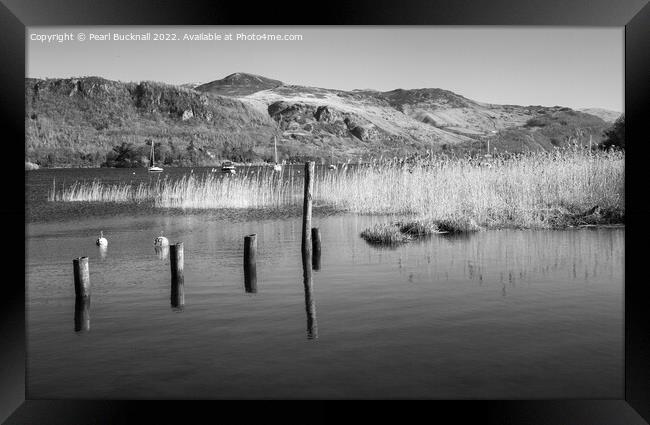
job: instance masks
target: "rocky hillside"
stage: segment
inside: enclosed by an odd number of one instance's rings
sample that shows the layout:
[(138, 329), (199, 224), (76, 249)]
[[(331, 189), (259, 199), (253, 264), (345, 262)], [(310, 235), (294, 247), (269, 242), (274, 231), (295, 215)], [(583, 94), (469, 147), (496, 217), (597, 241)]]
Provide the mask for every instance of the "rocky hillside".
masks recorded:
[(27, 79), (25, 83), (26, 123), (26, 160), (44, 166), (98, 166), (121, 156), (118, 160), (127, 159), (126, 165), (146, 165), (150, 149), (146, 143), (154, 142), (159, 148), (157, 161), (170, 165), (185, 165), (217, 162), (222, 157), (230, 157), (242, 160), (244, 156), (255, 157), (254, 148), (273, 139), (274, 123), (268, 115), (235, 98), (210, 96), (191, 89), (151, 82), (131, 83), (116, 82), (94, 77), (75, 79)]
[(225, 159), (237, 161), (271, 161), (273, 157), (273, 139), (277, 137), (280, 160), (303, 160), (307, 158), (364, 159), (381, 155), (406, 155), (427, 150), (442, 151), (485, 151), (488, 138), (491, 150), (510, 151), (550, 149), (576, 142), (581, 144), (598, 143), (608, 123), (596, 114), (559, 107), (500, 105), (481, 103), (442, 89), (395, 90), (384, 92), (369, 90), (344, 91), (291, 85), (252, 74), (237, 73), (209, 83), (174, 86), (154, 82), (124, 83), (93, 77), (70, 79), (25, 79), (26, 121), (26, 160), (42, 166), (97, 166), (101, 164), (121, 166), (142, 166), (147, 164), (148, 144), (156, 143), (157, 162), (169, 165), (211, 165)]

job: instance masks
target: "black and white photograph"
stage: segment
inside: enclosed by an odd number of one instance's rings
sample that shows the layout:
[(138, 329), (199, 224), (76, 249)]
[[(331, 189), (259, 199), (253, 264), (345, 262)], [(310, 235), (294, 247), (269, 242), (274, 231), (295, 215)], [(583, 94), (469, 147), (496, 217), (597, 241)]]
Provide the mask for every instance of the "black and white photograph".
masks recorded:
[(625, 395), (625, 32), (623, 27), (487, 26), (32, 26), (25, 32), (25, 247), (26, 395), (33, 399), (147, 400), (152, 399), (407, 399), (453, 400), (620, 399)]

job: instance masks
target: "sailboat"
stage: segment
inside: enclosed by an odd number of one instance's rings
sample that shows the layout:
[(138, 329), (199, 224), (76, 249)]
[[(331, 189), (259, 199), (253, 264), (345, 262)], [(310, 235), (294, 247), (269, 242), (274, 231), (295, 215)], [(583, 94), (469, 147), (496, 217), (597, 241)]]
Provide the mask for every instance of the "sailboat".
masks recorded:
[(274, 171), (281, 171), (282, 169), (282, 165), (278, 163), (277, 148), (277, 138), (278, 137), (274, 136), (274, 159), (275, 163), (273, 167)]
[[(282, 169), (282, 165), (278, 163), (277, 146), (277, 135), (274, 135), (274, 165), (273, 167), (274, 171), (281, 171)], [(276, 133), (280, 131), (282, 120), (282, 115), (280, 115), (280, 119), (278, 120), (278, 124), (276, 128)]]
[(154, 146), (154, 141), (151, 141), (151, 156), (150, 161), (151, 165), (148, 169), (149, 172), (161, 172), (164, 170), (160, 167), (156, 167), (155, 165)]
[(336, 170), (337, 168), (337, 167), (333, 162), (333, 149), (332, 147), (331, 152), (330, 164), (328, 168), (331, 170)]

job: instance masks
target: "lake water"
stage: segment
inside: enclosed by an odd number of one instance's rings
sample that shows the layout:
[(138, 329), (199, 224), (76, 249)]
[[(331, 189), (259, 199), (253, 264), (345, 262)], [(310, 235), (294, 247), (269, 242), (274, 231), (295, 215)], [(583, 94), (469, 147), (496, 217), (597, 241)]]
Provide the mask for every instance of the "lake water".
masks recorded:
[[(39, 212), (28, 215), (26, 264), (27, 296), (27, 389), (29, 399), (89, 398), (146, 399), (173, 398), (441, 398), (448, 399), (623, 398), (624, 286), (624, 229), (590, 229), (559, 231), (491, 230), (463, 237), (438, 236), (392, 249), (379, 249), (364, 242), (358, 235), (365, 227), (389, 218), (350, 215), (314, 216), (313, 225), (322, 229), (321, 269), (312, 273), (313, 291), (306, 298), (300, 252), (301, 217), (264, 218), (142, 211), (63, 206), (43, 201), (55, 175), (68, 181), (111, 173), (116, 182), (125, 180), (130, 170), (41, 170), (28, 173), (28, 203)], [(185, 257), (185, 305), (181, 310), (170, 305), (170, 259), (154, 251), (153, 240), (162, 230), (172, 243), (183, 241)], [(88, 255), (92, 290), (88, 329), (76, 332), (72, 258)], [(258, 293), (245, 293), (243, 270), (243, 237), (256, 232)], [(94, 245), (100, 229), (110, 242), (106, 251)]]

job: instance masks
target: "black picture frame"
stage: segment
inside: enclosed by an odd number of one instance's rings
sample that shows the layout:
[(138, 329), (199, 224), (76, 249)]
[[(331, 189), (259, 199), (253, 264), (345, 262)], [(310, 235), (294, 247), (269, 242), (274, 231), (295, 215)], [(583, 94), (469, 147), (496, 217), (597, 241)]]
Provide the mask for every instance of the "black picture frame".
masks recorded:
[[(352, 419), (355, 413), (366, 421), (378, 418), (408, 421), (417, 413), (427, 420), (438, 421), (450, 414), (453, 423), (546, 424), (646, 424), (650, 422), (650, 310), (643, 270), (650, 212), (645, 201), (646, 158), (650, 158), (650, 141), (645, 134), (645, 114), (650, 98), (650, 9), (647, 0), (506, 0), (490, 1), (442, 0), (362, 1), (354, 3), (341, 1), (323, 3), (292, 2), (254, 4), (246, 2), (196, 0), (187, 2), (166, 0), (116, 1), (64, 0), (53, 2), (30, 0), (0, 0), (0, 115), (5, 122), (0, 136), (6, 160), (0, 169), (1, 181), (11, 197), (0, 205), (0, 214), (16, 234), (0, 243), (3, 263), (0, 316), (0, 420), (7, 424), (168, 423), (195, 423), (197, 415), (207, 415), (201, 423), (225, 420), (228, 414), (245, 421), (281, 419), (308, 421), (315, 419)], [(25, 245), (14, 242), (25, 233), (24, 191), (16, 177), (24, 172), (19, 158), (24, 155), (24, 118), (25, 27), (68, 25), (199, 25), (512, 25), (577, 26), (625, 26), (625, 101), (627, 144), (626, 165), (625, 316), (625, 398), (618, 400), (429, 401), (425, 404), (366, 403), (326, 405), (302, 404), (300, 411), (284, 403), (265, 403), (258, 409), (239, 402), (152, 402), (77, 400), (26, 400), (25, 385), (25, 271), (15, 266), (25, 260)]]

